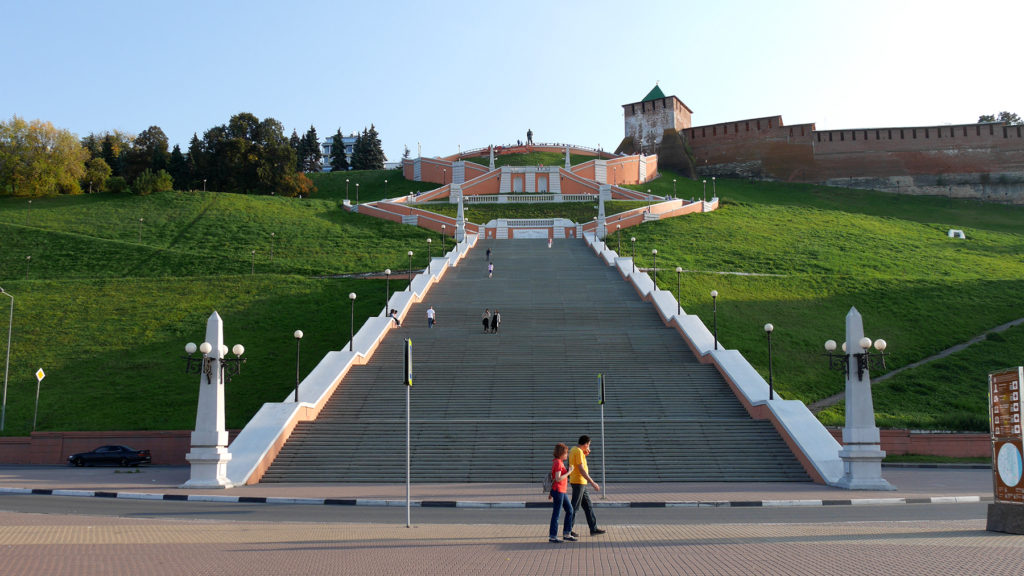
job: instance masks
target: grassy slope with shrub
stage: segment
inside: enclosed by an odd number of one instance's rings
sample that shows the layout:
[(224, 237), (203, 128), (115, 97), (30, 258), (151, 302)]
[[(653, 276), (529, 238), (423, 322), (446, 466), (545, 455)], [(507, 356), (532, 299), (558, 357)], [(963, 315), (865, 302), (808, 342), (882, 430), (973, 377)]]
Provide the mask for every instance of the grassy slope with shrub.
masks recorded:
[[(404, 180), (397, 170), (312, 175), (319, 189), (311, 199), (190, 192), (161, 193), (146, 197), (107, 195), (0, 200), (0, 285), (16, 296), (6, 435), (24, 434), (30, 429), (36, 368), (45, 368), (38, 429), (187, 429), (193, 427), (197, 377), (183, 374), (182, 346), (203, 337), (206, 317), (216, 308), (224, 318), (227, 344), (245, 343), (249, 360), (228, 389), (228, 426), (240, 428), (263, 402), (282, 400), (294, 386), (294, 329), (303, 329), (302, 372), (307, 373), (329, 351), (348, 341), (348, 292), (356, 292), (356, 326), (384, 306), (383, 280), (323, 279), (319, 276), (402, 268), (409, 248), (423, 266), (426, 231), (342, 211), (346, 177), (353, 203), (355, 182), (360, 182), (360, 202), (383, 198), (396, 196), (433, 186)], [(773, 322), (774, 382), (784, 397), (813, 401), (842, 391), (842, 375), (826, 370), (822, 342), (830, 337), (841, 341), (846, 311), (854, 305), (864, 314), (867, 335), (889, 340), (889, 368), (908, 364), (1022, 315), (1018, 299), (1024, 288), (1024, 236), (1019, 230), (1024, 210), (1012, 207), (816, 187), (724, 180), (715, 184), (723, 203), (719, 211), (645, 224), (622, 234), (627, 255), (630, 236), (637, 236), (638, 265), (651, 266), (650, 249), (658, 248), (659, 286), (676, 292), (675, 266), (682, 266), (681, 303), (711, 326), (710, 289), (719, 290), (718, 333), (725, 346), (739, 349), (763, 375), (768, 373), (763, 323)], [(931, 429), (987, 429), (986, 372), (1023, 362), (1024, 330), (1017, 328), (942, 361), (900, 375), (874, 389), (879, 425)], [(569, 217), (577, 221), (593, 218), (593, 205), (468, 207), (472, 222), (499, 217)], [(676, 177), (676, 196), (701, 197), (702, 183)], [(671, 195), (674, 175), (636, 187)], [(842, 424), (842, 405), (820, 415), (827, 424)], [(965, 229), (968, 241), (949, 240), (944, 232), (950, 227)], [(608, 213), (633, 207), (623, 202)], [(255, 249), (256, 275), (250, 274)], [(392, 291), (405, 285), (393, 280)]]

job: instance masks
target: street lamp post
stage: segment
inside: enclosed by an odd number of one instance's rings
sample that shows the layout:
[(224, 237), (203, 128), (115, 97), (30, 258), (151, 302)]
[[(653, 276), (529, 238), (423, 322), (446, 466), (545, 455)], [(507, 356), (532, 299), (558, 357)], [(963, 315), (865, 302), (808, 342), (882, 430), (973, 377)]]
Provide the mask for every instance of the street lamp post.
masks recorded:
[(636, 237), (631, 237), (631, 257), (633, 269), (634, 273), (636, 271), (635, 260)]
[(673, 179), (673, 198), (675, 198), (677, 193), (676, 186), (676, 179)]
[(386, 178), (384, 181), (384, 197), (387, 198), (387, 187), (388, 181)]
[(446, 173), (447, 172), (446, 168), (442, 168), (443, 174), (443, 180), (442, 184), (445, 185), (447, 184)]
[(431, 270), (431, 252), (432, 238), (428, 237), (426, 240), (428, 248), (428, 268), (427, 270), (429, 275), (432, 271)]
[(385, 313), (388, 314), (391, 312), (388, 309), (388, 304), (390, 296), (390, 281), (391, 269), (389, 268), (385, 270), (386, 278), (385, 304)]
[(9, 318), (9, 326), (7, 340), (7, 348), (5, 366), (3, 394), (2, 408), (0, 408), (0, 432), (4, 431), (7, 396), (7, 390), (10, 352), (13, 321), (14, 296), (5, 291), (0, 286), (0, 293), (8, 296), (11, 300)]
[(139, 231), (138, 229), (139, 242), (141, 245), (142, 239), (142, 225), (144, 220), (145, 219), (140, 217), (139, 220)]
[(772, 354), (771, 336), (774, 329), (773, 325), (770, 323), (764, 324), (764, 330), (766, 334), (768, 342), (769, 375), (768, 383), (769, 389), (769, 399), (773, 400), (773, 377)]
[(703, 193), (702, 191), (703, 196), (702, 201), (706, 202), (706, 184), (707, 180), (703, 178), (702, 182), (703, 188)]
[(650, 212), (650, 208), (652, 203), (651, 189), (647, 189), (648, 203), (648, 212)]
[(293, 334), (296, 341), (296, 379), (294, 396), (294, 400), (297, 404), (298, 400), (300, 378), (300, 344), (304, 334), (301, 330), (296, 330)]
[(716, 181), (716, 177), (714, 176), (712, 176), (713, 190), (713, 198), (715, 198), (717, 197), (716, 186), (715, 187)]
[(617, 253), (621, 254), (621, 225), (617, 223), (616, 227), (617, 245)]
[(718, 290), (712, 290), (710, 294), (713, 300), (713, 323), (714, 345), (714, 349), (717, 350), (717, 304)]
[(349, 199), (349, 184), (350, 180), (348, 179), (346, 179), (346, 201), (350, 200)]
[(445, 252), (445, 243), (446, 229), (446, 225), (442, 223), (441, 228), (442, 250), (442, 254), (446, 253)]
[(652, 250), (653, 264), (653, 271), (654, 273), (653, 278), (654, 284), (654, 288), (657, 289), (657, 269), (656, 260), (658, 252), (656, 248)]
[(251, 262), (251, 276), (254, 276), (255, 262), (255, 255), (256, 251), (255, 250), (251, 250), (252, 259)]
[(203, 179), (203, 191), (206, 192), (206, 187), (207, 179)]
[(409, 268), (408, 279), (409, 281), (408, 288), (411, 292), (412, 278), (412, 260), (414, 252), (410, 250), (407, 254), (409, 258)]
[(354, 305), (357, 295), (353, 291), (348, 295), (351, 302), (350, 329), (350, 352), (353, 351), (354, 333)]
[(676, 267), (677, 277), (677, 315), (681, 314), (680, 293), (680, 283), (682, 268), (678, 266)]
[(356, 200), (355, 202), (357, 206), (359, 203), (359, 188), (360, 184), (358, 182), (355, 184), (356, 190)]
[(28, 279), (29, 275), (29, 270), (31, 258), (31, 255), (27, 255), (26, 258), (26, 280)]
[(271, 235), (270, 259), (272, 263), (274, 256), (274, 249), (275, 233), (271, 231), (270, 237)]

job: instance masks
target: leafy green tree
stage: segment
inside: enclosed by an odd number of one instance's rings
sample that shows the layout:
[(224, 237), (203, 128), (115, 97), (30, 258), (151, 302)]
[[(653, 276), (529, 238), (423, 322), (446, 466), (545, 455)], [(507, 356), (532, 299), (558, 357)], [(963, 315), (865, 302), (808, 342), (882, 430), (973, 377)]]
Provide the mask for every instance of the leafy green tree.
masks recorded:
[(292, 149), (295, 153), (297, 159), (301, 159), (303, 156), (303, 143), (302, 139), (298, 136), (297, 132), (294, 128), (292, 134), (289, 139), (289, 144)]
[(124, 171), (127, 153), (131, 148), (134, 137), (128, 134), (116, 130), (112, 132), (103, 133), (100, 143), (101, 156), (111, 168), (114, 176), (120, 176)]
[(366, 152), (366, 159), (367, 169), (376, 170), (380, 170), (384, 168), (384, 164), (387, 160), (382, 148), (380, 139), (374, 125), (372, 123), (369, 131), (365, 131), (364, 138), (366, 141), (364, 144)]
[(339, 128), (334, 136), (332, 140), (331, 159), (331, 167), (332, 171), (347, 171), (349, 167), (341, 130)]
[(117, 194), (131, 192), (127, 182), (124, 177), (118, 176), (111, 176), (106, 182), (106, 191)]
[(124, 174), (130, 183), (145, 170), (157, 171), (165, 169), (169, 160), (168, 145), (168, 138), (159, 126), (150, 126), (135, 138), (130, 149), (127, 154), (127, 162)]
[(31, 196), (55, 194), (59, 193), (70, 194), (82, 192), (79, 183), (85, 174), (85, 163), (89, 158), (89, 152), (71, 132), (55, 128), (51, 123), (38, 120), (27, 122), (16, 115), (9, 122), (0, 122), (0, 194)]
[(133, 189), (136, 194), (141, 195), (148, 195), (155, 192), (168, 191), (173, 190), (173, 180), (170, 174), (165, 170), (160, 170), (154, 173), (153, 171), (147, 168), (137, 177), (133, 184)]
[(322, 153), (315, 127), (311, 125), (309, 130), (303, 135), (300, 148), (301, 155), (297, 157), (302, 172), (320, 172), (322, 169)]
[(86, 162), (86, 166), (85, 175), (82, 182), (82, 185), (88, 193), (103, 191), (107, 181), (110, 177), (112, 173), (111, 167), (100, 157), (94, 157)]
[(1024, 123), (1018, 114), (1006, 111), (1002, 111), (997, 115), (981, 115), (979, 118), (978, 123), (994, 122), (1002, 122), (1009, 126), (1022, 125)]
[(170, 154), (167, 166), (167, 170), (173, 180), (175, 189), (184, 190), (188, 188), (189, 176), (187, 160), (181, 150), (179, 145), (175, 144)]
[(228, 124), (214, 127), (206, 131), (201, 142), (194, 152), (190, 146), (190, 154), (199, 169), (195, 176), (196, 180), (206, 180), (209, 189), (244, 193), (248, 192), (271, 193), (286, 195), (309, 194), (315, 190), (310, 181), (308, 186), (304, 180), (296, 177), (297, 157), (289, 139), (284, 136), (283, 126), (271, 117), (261, 121), (250, 113), (241, 113), (231, 117)]
[(351, 166), (353, 170), (366, 170), (366, 161), (365, 138), (366, 130), (364, 129), (363, 133), (357, 133), (355, 141), (353, 145), (353, 151), (351, 159)]
[(207, 165), (202, 141), (198, 138), (197, 134), (194, 133), (190, 141), (187, 158), (189, 181), (182, 189), (194, 189), (199, 188), (200, 182), (205, 176)]

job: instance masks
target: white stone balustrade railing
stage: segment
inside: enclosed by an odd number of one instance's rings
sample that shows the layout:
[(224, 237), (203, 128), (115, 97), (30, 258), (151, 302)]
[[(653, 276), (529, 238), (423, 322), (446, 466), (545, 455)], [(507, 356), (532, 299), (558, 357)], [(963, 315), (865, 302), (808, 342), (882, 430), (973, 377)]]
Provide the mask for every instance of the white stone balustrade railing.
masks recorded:
[[(718, 340), (718, 349), (714, 350), (714, 336), (697, 316), (687, 314), (670, 291), (657, 289), (650, 274), (633, 267), (632, 257), (620, 257), (592, 233), (585, 233), (584, 240), (609, 266), (615, 266), (624, 280), (632, 284), (641, 298), (652, 303), (664, 321), (677, 329), (689, 346), (702, 360), (712, 362), (730, 385), (752, 417), (771, 419), (813, 479), (835, 486), (843, 475), (843, 463), (839, 456), (840, 445), (803, 403), (795, 400), (784, 400), (776, 392), (773, 399), (768, 399), (768, 383), (738, 351), (724, 349), (722, 342)], [(705, 204), (717, 206), (717, 198)]]
[(407, 290), (393, 293), (379, 316), (369, 318), (357, 331), (351, 343), (352, 351), (348, 351), (349, 343), (345, 343), (341, 350), (329, 352), (320, 362), (299, 384), (298, 402), (294, 402), (294, 392), (281, 402), (264, 404), (228, 447), (232, 457), (227, 466), (227, 477), (234, 486), (257, 482), (285, 442), (297, 423), (314, 419), (352, 366), (368, 362), (376, 348), (394, 325), (393, 320), (387, 316), (388, 309), (395, 309), (400, 319), (404, 320), (411, 306), (424, 298), (431, 287), (442, 278), (449, 267), (455, 267), (477, 240), (477, 235), (467, 235), (466, 240), (457, 244), (444, 256), (431, 258), (429, 272), (425, 269), (414, 276)]

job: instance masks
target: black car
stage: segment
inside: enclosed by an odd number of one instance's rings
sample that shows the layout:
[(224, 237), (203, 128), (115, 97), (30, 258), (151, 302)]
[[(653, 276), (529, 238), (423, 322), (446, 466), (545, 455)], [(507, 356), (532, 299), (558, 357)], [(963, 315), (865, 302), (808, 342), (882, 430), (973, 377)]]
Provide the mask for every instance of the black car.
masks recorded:
[(151, 455), (149, 450), (138, 450), (122, 445), (106, 445), (89, 452), (73, 454), (67, 458), (69, 463), (75, 466), (112, 465), (119, 466), (134, 466), (151, 463)]

